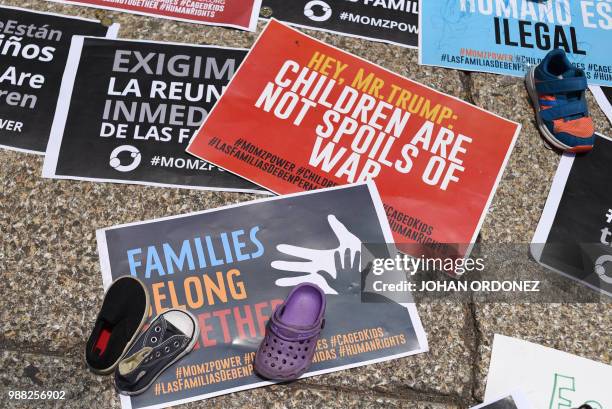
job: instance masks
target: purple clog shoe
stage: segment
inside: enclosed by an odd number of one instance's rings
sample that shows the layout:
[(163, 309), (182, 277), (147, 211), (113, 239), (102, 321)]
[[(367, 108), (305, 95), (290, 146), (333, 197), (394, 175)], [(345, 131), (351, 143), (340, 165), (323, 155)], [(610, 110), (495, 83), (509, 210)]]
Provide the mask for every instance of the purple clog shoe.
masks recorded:
[(326, 304), (325, 294), (318, 286), (308, 283), (303, 283), (293, 288), (283, 304), (278, 307), (268, 322), (266, 334), (257, 351), (254, 366), (255, 371), (260, 375), (268, 379), (286, 381), (298, 379), (311, 365), (320, 333), (324, 326), (324, 316)]

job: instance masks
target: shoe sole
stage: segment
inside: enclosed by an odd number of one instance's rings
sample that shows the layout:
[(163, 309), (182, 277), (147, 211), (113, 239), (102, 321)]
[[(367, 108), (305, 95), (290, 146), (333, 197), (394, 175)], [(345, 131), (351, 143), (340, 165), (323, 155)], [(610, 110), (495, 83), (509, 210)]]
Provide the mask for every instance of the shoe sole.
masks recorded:
[[(150, 306), (150, 299), (148, 291), (146, 287), (143, 282), (139, 279), (135, 277), (129, 276), (125, 276), (127, 277), (122, 277), (116, 280), (113, 284), (117, 281), (128, 277), (137, 281), (138, 281), (145, 291), (146, 303), (146, 311), (138, 327), (133, 336), (128, 343), (122, 352), (120, 356), (111, 367), (100, 370), (92, 367), (87, 362), (86, 356), (87, 352), (84, 353), (86, 363), (90, 371), (96, 374), (101, 375), (110, 375), (114, 371), (118, 364), (124, 357), (134, 342), (149, 318)], [(103, 299), (102, 306), (106, 300), (107, 292)], [(96, 317), (97, 322), (98, 317)]]
[(566, 145), (556, 139), (555, 137), (545, 125), (540, 115), (542, 111), (539, 104), (539, 99), (535, 85), (534, 72), (535, 74), (535, 67), (532, 67), (526, 75), (525, 80), (527, 90), (531, 100), (536, 115), (537, 125), (540, 132), (547, 142), (556, 149), (567, 151), (574, 149), (574, 147)]
[(143, 393), (150, 388), (150, 387), (159, 377), (163, 373), (171, 366), (180, 360), (192, 351), (197, 341), (199, 332), (200, 332), (199, 325), (197, 319), (193, 315), (193, 314), (185, 310), (177, 309), (170, 309), (164, 312), (165, 313), (172, 311), (180, 311), (188, 314), (192, 320), (194, 324), (194, 334), (193, 338), (184, 351), (180, 354), (173, 360), (166, 365), (162, 370), (157, 373), (147, 385), (140, 389), (136, 391), (121, 391), (117, 389), (120, 394), (128, 396), (132, 396), (139, 395)]
[(279, 378), (258, 369), (254, 368), (254, 372), (261, 377), (266, 379), (266, 380), (282, 382), (290, 382), (298, 379), (305, 373), (306, 373), (309, 368), (307, 368), (299, 372), (295, 377), (285, 378)]

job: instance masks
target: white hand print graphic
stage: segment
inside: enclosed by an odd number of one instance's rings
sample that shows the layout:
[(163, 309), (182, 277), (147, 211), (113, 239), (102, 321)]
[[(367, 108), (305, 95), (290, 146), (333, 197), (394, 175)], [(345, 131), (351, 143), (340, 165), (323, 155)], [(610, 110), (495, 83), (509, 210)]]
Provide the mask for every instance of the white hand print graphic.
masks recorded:
[[(334, 215), (328, 215), (327, 219), (332, 230), (338, 239), (339, 245), (335, 248), (324, 250), (312, 249), (286, 244), (281, 244), (276, 247), (278, 251), (287, 255), (300, 258), (306, 261), (288, 261), (276, 260), (271, 263), (272, 268), (286, 272), (301, 273), (306, 273), (303, 275), (287, 277), (276, 280), (275, 284), (282, 287), (291, 286), (306, 282), (317, 284), (326, 294), (339, 294), (336, 290), (330, 286), (321, 272), (327, 273), (333, 279), (337, 279), (337, 257), (346, 255), (347, 259), (352, 260), (360, 253), (362, 243), (360, 239), (349, 231)], [(359, 269), (359, 265), (354, 267)]]

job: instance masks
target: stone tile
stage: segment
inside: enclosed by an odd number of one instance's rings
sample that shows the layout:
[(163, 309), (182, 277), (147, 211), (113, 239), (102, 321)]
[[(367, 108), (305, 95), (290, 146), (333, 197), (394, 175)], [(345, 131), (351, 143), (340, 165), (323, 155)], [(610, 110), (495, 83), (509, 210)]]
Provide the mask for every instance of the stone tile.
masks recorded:
[[(31, 354), (5, 350), (0, 352), (0, 363), (2, 368), (7, 368), (0, 373), (0, 389), (6, 398), (10, 390), (35, 391), (65, 391), (65, 400), (25, 401), (5, 399), (4, 409), (30, 409), (34, 406), (38, 409), (80, 409), (84, 408), (111, 409), (120, 408), (119, 399), (112, 386), (112, 376), (101, 377), (90, 373), (77, 358)], [(368, 409), (381, 408), (441, 409), (456, 409), (460, 407), (439, 398), (431, 400), (427, 397), (378, 394), (370, 391), (361, 391), (342, 388), (334, 389), (321, 387), (304, 382), (298, 382), (292, 384), (271, 386), (217, 397), (203, 402), (199, 401), (180, 406), (185, 409), (206, 407), (232, 409), (269, 408), (342, 408), (351, 407)]]
[[(460, 408), (454, 404), (430, 402), (426, 399), (408, 398), (399, 398), (366, 392), (362, 393), (353, 390), (331, 389), (318, 389), (306, 384), (292, 386), (275, 386), (262, 389), (258, 389), (211, 399), (210, 403), (214, 407), (233, 409), (248, 408), (269, 408), (273, 409), (290, 408), (357, 408), (370, 409), (379, 408), (442, 409)], [(197, 403), (185, 405), (185, 409), (200, 407)]]
[[(122, 223), (217, 207), (226, 204), (253, 199), (254, 195), (214, 193), (71, 181), (53, 181), (40, 178), (42, 158), (1, 150), (0, 154), (1, 198), (0, 209), (3, 215), (0, 226), (3, 236), (12, 238), (1, 242), (0, 266), (6, 273), (7, 284), (0, 289), (6, 307), (0, 313), (3, 342), (19, 344), (23, 342), (55, 351), (73, 347), (85, 336), (102, 297), (101, 284), (95, 238), (95, 229)], [(35, 0), (22, 1), (10, 0), (6, 4), (121, 23), (120, 37), (249, 47), (257, 36), (253, 33), (172, 21)], [(459, 96), (464, 94), (460, 72), (418, 66), (416, 51), (378, 43), (374, 48), (371, 42), (325, 33), (308, 31), (313, 35), (335, 45), (368, 58), (392, 70)]]
[[(522, 130), (482, 229), (481, 240), (491, 243), (526, 243), (530, 241), (536, 228), (558, 164), (560, 154), (547, 148), (537, 129), (534, 114), (522, 79), (489, 74), (471, 73), (470, 78), (473, 98), (477, 105), (521, 124)], [(475, 363), (476, 374), (475, 397), (481, 399), (484, 394), (494, 332), (517, 337), (589, 358), (606, 362), (610, 361), (610, 348), (592, 336), (604, 328), (610, 328), (612, 323), (609, 304), (532, 304), (528, 305), (482, 304), (475, 309), (479, 339), (478, 358)], [(594, 106), (589, 94), (590, 109), (598, 130), (609, 130), (609, 124), (598, 107)]]
[[(1, 388), (66, 389), (72, 400), (35, 407), (98, 408), (119, 408), (110, 378), (95, 377), (84, 368), (81, 351), (103, 294), (95, 238), (95, 229), (122, 223), (206, 209), (248, 200), (257, 196), (69, 181), (51, 181), (40, 177), (42, 158), (0, 150), (0, 271), (5, 279), (0, 289), (0, 346), (2, 350), (0, 381)], [(493, 334), (499, 332), (609, 363), (612, 341), (596, 336), (610, 326), (612, 317), (608, 305), (479, 305), (472, 310), (462, 305), (419, 305), (419, 311), (429, 339), (430, 353), (312, 378), (292, 384), (246, 391), (187, 405), (192, 408), (206, 406), (223, 408), (346, 407), (373, 408), (382, 407), (446, 409), (464, 407), (483, 396)], [(539, 134), (522, 79), (418, 66), (416, 51), (306, 29), (306, 33), (426, 85), (474, 103), (522, 125), (522, 131), (481, 232), (483, 242), (529, 242), (537, 225), (560, 155), (546, 148)], [(4, 0), (5, 4), (121, 23), (120, 37), (250, 48), (258, 34), (54, 3), (40, 0)], [(609, 123), (589, 95), (591, 109), (598, 131), (612, 136)], [(12, 400), (7, 408), (32, 408)]]
[[(3, 399), (3, 408), (10, 409), (29, 409), (66, 408), (70, 409), (85, 408), (119, 408), (120, 404), (112, 385), (111, 377), (99, 377), (89, 372), (84, 366), (84, 362), (75, 357), (51, 356), (4, 350), (0, 349), (0, 365), (3, 369), (0, 373), (0, 389)], [(65, 391), (65, 400), (42, 400), (30, 401), (9, 399), (7, 393), (12, 390), (27, 391)]]
[[(469, 73), (471, 94), (475, 104), (508, 119), (518, 122), (522, 127), (521, 132), (482, 229), (481, 234), (482, 241), (501, 242), (526, 243), (530, 241), (536, 228), (550, 188), (561, 154), (549, 149), (538, 131), (533, 110), (522, 78), (480, 73)], [(587, 93), (591, 112), (597, 130), (605, 134), (610, 134), (610, 124), (594, 101), (590, 93)]]
[[(254, 197), (250, 195), (234, 195), (83, 182), (47, 180), (40, 177), (41, 158), (0, 150), (0, 211), (3, 216), (0, 225), (2, 232), (12, 240), (2, 240), (0, 268), (5, 274), (5, 286), (0, 287), (0, 331), (2, 344), (21, 349), (56, 354), (66, 353), (79, 367), (82, 349), (103, 295), (95, 239), (95, 229), (121, 223), (210, 208)], [(469, 349), (462, 336), (465, 324), (465, 312), (462, 306), (424, 305), (418, 309), (429, 337), (430, 353), (319, 377), (308, 381), (319, 386), (372, 388), (383, 393), (397, 393), (403, 390), (413, 390), (417, 393), (442, 393), (457, 401), (469, 393), (470, 372)]]
[(3, 238), (0, 242), (0, 270), (3, 274), (4, 282), (0, 289), (0, 341), (10, 344), (26, 344), (38, 349), (53, 351), (71, 350), (84, 341), (101, 303), (103, 295), (95, 236), (96, 229), (124, 223), (213, 208), (232, 203), (254, 199), (256, 195), (207, 192), (100, 183), (53, 180), (41, 178), (42, 157), (0, 150), (0, 230)]
[[(490, 243), (526, 243), (530, 241), (540, 218), (561, 154), (547, 148), (537, 129), (534, 114), (522, 79), (474, 72), (470, 76), (472, 94), (475, 104), (521, 124), (522, 130), (480, 234), (482, 241)], [(532, 304), (528, 305), (482, 304), (475, 307), (479, 340), (478, 357), (475, 363), (475, 397), (481, 399), (484, 395), (492, 342), (494, 332), (517, 337), (589, 358), (609, 363), (612, 340), (595, 336), (604, 328), (609, 328), (612, 323), (609, 304)], [(598, 130), (609, 129), (609, 124), (588, 93), (591, 112)]]
[[(0, 150), (0, 211), (3, 216), (0, 227), (5, 239), (0, 246), (0, 270), (5, 272), (6, 285), (0, 288), (0, 297), (3, 308), (0, 314), (0, 342), (11, 347), (47, 354), (67, 354), (67, 360), (61, 361), (68, 372), (81, 365), (81, 351), (103, 295), (95, 238), (95, 229), (122, 223), (211, 208), (256, 198), (252, 195), (212, 193), (71, 181), (54, 181), (40, 178), (42, 158)], [(469, 355), (461, 335), (464, 313), (460, 306), (424, 306), (421, 311), (425, 326), (435, 334), (430, 337), (430, 354), (309, 379), (303, 388), (312, 388), (311, 392), (294, 388), (246, 392), (216, 399), (218, 407), (258, 407), (256, 401), (267, 402), (267, 407), (275, 407), (274, 402), (313, 402), (312, 407), (321, 406), (332, 394), (326, 385), (345, 389), (355, 384), (368, 391), (370, 381), (380, 393), (398, 393), (406, 388), (433, 393), (440, 391), (453, 397), (444, 401), (457, 401), (469, 388)], [(256, 38), (255, 34), (80, 7), (40, 1), (19, 2), (11, 0), (7, 4), (121, 23), (120, 37), (240, 47), (249, 47)], [(422, 83), (460, 97), (466, 96), (461, 73), (443, 69), (418, 67), (416, 51), (364, 41), (313, 31), (307, 33)], [(334, 393), (338, 406), (450, 408), (447, 404), (410, 403), (390, 398), (356, 396), (353, 392)], [(91, 407), (115, 407), (114, 399), (92, 402)], [(59, 365), (58, 358), (31, 356), (53, 367)], [(447, 327), (436, 317), (441, 313), (455, 324)], [(100, 383), (100, 391), (112, 394), (112, 384)], [(445, 355), (445, 362), (434, 362)]]
[(547, 148), (536, 127), (534, 116), (522, 79), (489, 74), (471, 73), (470, 77), (473, 98), (476, 105), (521, 124), (522, 129), (482, 228), (481, 237), (483, 241), (498, 243), (504, 242), (521, 243), (528, 243), (533, 235), (541, 214), (559, 159), (560, 154)]
[[(10, 216), (1, 222), (2, 230), (15, 239), (3, 243), (2, 254), (8, 255), (1, 260), (0, 270), (7, 272), (7, 286), (0, 288), (0, 298), (5, 306), (0, 313), (1, 340), (6, 344), (44, 351), (67, 353), (79, 357), (103, 295), (95, 239), (94, 229), (116, 224), (219, 206), (235, 198), (231, 195), (223, 195), (223, 201), (213, 194), (122, 185), (46, 180), (27, 169), (40, 166), (38, 158), (10, 152), (0, 152), (0, 174), (17, 170), (20, 180), (3, 177), (1, 213)], [(439, 392), (457, 398), (468, 394), (471, 370), (469, 347), (464, 341), (465, 311), (461, 305), (420, 305), (419, 311), (427, 333), (430, 347), (429, 353), (320, 377), (315, 382), (321, 385), (373, 387), (383, 392), (395, 392), (408, 388), (427, 393)], [(120, 203), (120, 196), (131, 197), (124, 207), (108, 209), (105, 202)], [(161, 209), (145, 205), (161, 195), (165, 204)], [(56, 220), (65, 220), (59, 233), (52, 227)], [(20, 172), (17, 158), (26, 158)], [(19, 194), (25, 191), (30, 192), (27, 199)], [(32, 243), (27, 242), (29, 237), (39, 237)], [(39, 200), (53, 195), (55, 200)], [(242, 199), (249, 195), (235, 195)]]
[(612, 316), (610, 303), (596, 304), (532, 304), (528, 305), (486, 304), (478, 305), (475, 312), (479, 334), (479, 357), (474, 364), (476, 371), (475, 396), (482, 399), (484, 395), (494, 333), (518, 338), (608, 364), (612, 362), (612, 338), (604, 335), (612, 326)]

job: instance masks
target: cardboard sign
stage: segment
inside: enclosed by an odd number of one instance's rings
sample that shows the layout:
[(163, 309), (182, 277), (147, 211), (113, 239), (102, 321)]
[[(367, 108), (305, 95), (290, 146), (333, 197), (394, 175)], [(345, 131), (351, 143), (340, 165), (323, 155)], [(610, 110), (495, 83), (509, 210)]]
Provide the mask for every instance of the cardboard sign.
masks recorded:
[(256, 31), (257, 19), (261, 5), (261, 0), (178, 0), (172, 1), (158, 0), (136, 1), (114, 0), (48, 0), (54, 2), (72, 4), (125, 12), (175, 20), (209, 25), (231, 27), (251, 31)]
[(544, 266), (612, 297), (612, 194), (609, 177), (612, 172), (612, 142), (610, 138), (599, 135), (592, 151), (585, 155), (576, 156), (568, 154), (563, 155), (553, 181), (548, 198), (531, 245), (531, 251), (535, 260)]
[(594, 96), (599, 106), (612, 124), (612, 87), (608, 87), (590, 86), (589, 88)]
[[(470, 243), (474, 241), (520, 129), (519, 125), (452, 97), (435, 91), (305, 35), (272, 19), (261, 35), (221, 98), (188, 148), (188, 152), (244, 177), (279, 194), (283, 194), (374, 179), (381, 194), (396, 243), (418, 243), (430, 245), (441, 243)], [(240, 116), (240, 122), (231, 119)]]
[(524, 393), (531, 407), (556, 409), (567, 408), (577, 408), (586, 403), (594, 409), (606, 409), (612, 407), (612, 394), (610, 394), (610, 379), (612, 379), (612, 366), (590, 360), (550, 348), (506, 336), (495, 334), (485, 394), (485, 401), (502, 394), (511, 389), (520, 388)]
[(14, 7), (0, 6), (0, 146), (9, 149), (33, 153), (43, 154), (47, 145), (55, 110), (62, 77), (67, 58), (72, 35), (83, 35), (115, 37), (119, 27), (116, 23), (106, 28), (99, 21), (48, 13), (36, 12)]
[(313, 366), (305, 377), (402, 357), (427, 350), (427, 342), (414, 304), (363, 303), (360, 292), (361, 268), (357, 262), (351, 266), (336, 264), (336, 253), (348, 251), (358, 260), (362, 242), (385, 242), (392, 237), (374, 184), (368, 183), (258, 200), (207, 211), (124, 225), (97, 231), (97, 240), (105, 289), (120, 275), (130, 274), (142, 280), (150, 291), (153, 314), (158, 314), (168, 308), (186, 308), (199, 319), (200, 332), (195, 350), (164, 372), (146, 393), (130, 398), (121, 396), (123, 408), (160, 408), (270, 384), (253, 373), (254, 354), (265, 332), (266, 322), (276, 307), (280, 305), (294, 286), (303, 282), (316, 283), (327, 293), (326, 323), (319, 340)]
[(246, 50), (168, 43), (76, 37), (72, 44), (43, 170), (45, 177), (217, 190), (249, 192), (263, 192), (260, 187), (185, 153), (186, 146), (218, 98), (246, 54)]
[(554, 49), (564, 49), (572, 63), (584, 70), (590, 84), (612, 86), (612, 63), (609, 52), (612, 41), (612, 9), (608, 0), (589, 1), (549, 0), (545, 1), (523, 0), (502, 1), (484, 0), (428, 0), (420, 2), (421, 11), (419, 26), (422, 27), (419, 40), (419, 63), (469, 71), (478, 71), (517, 76), (524, 76), (529, 67), (537, 65), (548, 52)]
[(516, 391), (506, 395), (501, 398), (479, 405), (473, 407), (470, 409), (530, 409), (530, 406), (527, 401), (525, 397), (521, 392)]
[(418, 1), (358, 0), (263, 0), (262, 14), (296, 26), (388, 43), (415, 49), (418, 45)]

